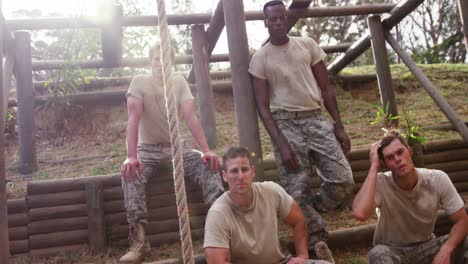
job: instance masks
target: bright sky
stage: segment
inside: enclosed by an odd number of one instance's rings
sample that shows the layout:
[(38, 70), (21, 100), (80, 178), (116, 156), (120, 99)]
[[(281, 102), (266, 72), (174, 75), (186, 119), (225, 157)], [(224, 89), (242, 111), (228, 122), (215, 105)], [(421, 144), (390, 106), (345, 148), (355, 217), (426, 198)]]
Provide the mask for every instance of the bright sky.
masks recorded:
[[(6, 19), (18, 18), (13, 15), (13, 12), (20, 9), (34, 10), (35, 9), (40, 10), (43, 16), (47, 16), (54, 13), (58, 13), (64, 16), (97, 16), (99, 7), (110, 0), (20, 0), (8, 0), (3, 2), (3, 11)], [(253, 48), (258, 48), (263, 40), (267, 37), (267, 33), (261, 21), (256, 21), (247, 23), (247, 33), (249, 37), (249, 45)], [(215, 8), (219, 0), (192, 0), (193, 4), (192, 8), (193, 12), (198, 13), (212, 12)], [(145, 15), (154, 15), (157, 13), (156, 6), (156, 0), (125, 0), (122, 2), (135, 2), (145, 7), (141, 9)], [(226, 32), (224, 30), (213, 53), (228, 53)], [(256, 2), (251, 0), (244, 0), (244, 6), (245, 10), (260, 10), (264, 1), (260, 1)], [(173, 14), (171, 0), (166, 0), (167, 9), (169, 14)]]

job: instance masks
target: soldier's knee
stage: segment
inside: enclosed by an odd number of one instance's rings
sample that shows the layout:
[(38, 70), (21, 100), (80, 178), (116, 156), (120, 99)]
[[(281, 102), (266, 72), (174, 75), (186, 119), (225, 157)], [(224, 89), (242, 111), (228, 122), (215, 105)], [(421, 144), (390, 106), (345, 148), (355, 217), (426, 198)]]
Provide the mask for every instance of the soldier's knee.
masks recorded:
[(368, 256), (369, 263), (392, 263), (388, 261), (392, 260), (391, 259), (392, 253), (389, 247), (387, 246), (381, 245), (377, 245), (369, 251)]

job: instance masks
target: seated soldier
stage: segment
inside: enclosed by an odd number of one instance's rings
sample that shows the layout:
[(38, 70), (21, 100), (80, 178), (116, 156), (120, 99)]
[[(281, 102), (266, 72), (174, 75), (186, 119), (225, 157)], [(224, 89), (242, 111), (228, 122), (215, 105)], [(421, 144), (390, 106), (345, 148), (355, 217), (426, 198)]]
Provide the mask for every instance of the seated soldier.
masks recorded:
[[(229, 185), (229, 190), (216, 200), (207, 215), (205, 227), (204, 250), (208, 263), (239, 263), (246, 264), (253, 263), (257, 264), (268, 263), (318, 263), (323, 264), (333, 262), (332, 254), (324, 242), (317, 243), (315, 249), (322, 258), (330, 261), (316, 260), (309, 260), (307, 234), (307, 228), (304, 217), (298, 205), (290, 195), (280, 186), (273, 182), (262, 182), (252, 183), (254, 176), (254, 167), (251, 162), (248, 150), (242, 147), (230, 147), (223, 157), (223, 167), (222, 174), (224, 181)], [(278, 217), (293, 228), (294, 243), (297, 253), (296, 257), (286, 256), (281, 252), (278, 236)]]
[[(370, 151), (371, 166), (365, 182), (356, 196), (353, 203), (353, 214), (359, 220), (364, 221), (369, 218), (377, 207), (378, 221), (375, 232), (373, 243), (375, 247), (368, 253), (369, 263), (450, 263), (451, 255), (457, 247), (461, 245), (467, 234), (468, 217), (464, 208), (464, 202), (458, 194), (449, 177), (442, 171), (414, 167), (411, 149), (404, 138), (396, 130), (390, 130), (381, 141), (373, 144)], [(433, 232), (439, 206), (440, 204), (454, 224), (451, 229), (450, 234), (436, 238)], [(391, 171), (384, 173), (379, 173), (380, 161)]]

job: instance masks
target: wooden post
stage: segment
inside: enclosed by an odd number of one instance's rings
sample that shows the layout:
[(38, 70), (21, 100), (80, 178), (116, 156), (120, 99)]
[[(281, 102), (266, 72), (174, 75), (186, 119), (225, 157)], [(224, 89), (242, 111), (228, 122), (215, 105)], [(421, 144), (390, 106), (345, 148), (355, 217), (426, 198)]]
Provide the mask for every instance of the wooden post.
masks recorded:
[(35, 111), (32, 76), (31, 40), (30, 37), (30, 33), (23, 31), (18, 31), (14, 33), (15, 47), (15, 61), (14, 72), (17, 82), (18, 111), (19, 131), (20, 165), (20, 172), (23, 174), (27, 174), (31, 173), (37, 169), (36, 158), (35, 133), (34, 111)]
[[(366, 33), (349, 48), (346, 53), (336, 58), (333, 62), (329, 64), (327, 68), (331, 74), (337, 74), (350, 63), (353, 61), (370, 47), (370, 37), (369, 33)], [(389, 30), (395, 26), (404, 18), (419, 6), (425, 0), (403, 0), (398, 3), (390, 12), (390, 16), (383, 19), (382, 23), (385, 30)]]
[(211, 79), (208, 67), (208, 60), (206, 36), (204, 28), (204, 25), (195, 25), (191, 27), (192, 37), (192, 49), (195, 73), (197, 96), (200, 115), (200, 119), (208, 144), (211, 149), (215, 149), (217, 144), (216, 129), (215, 110), (211, 84)]
[[(368, 18), (368, 25), (370, 30), (372, 47), (374, 59), (378, 80), (379, 89), (380, 93), (381, 101), (383, 109), (385, 110), (388, 104), (388, 109), (387, 116), (398, 116), (397, 106), (396, 106), (391, 74), (390, 69), (388, 63), (388, 55), (387, 53), (383, 27), (381, 21), (380, 15), (373, 15)], [(398, 120), (396, 119), (391, 121), (395, 127), (398, 127)]]
[(461, 22), (462, 22), (464, 37), (465, 46), (468, 53), (468, 1), (464, 0), (458, 0), (458, 4), (459, 8)]
[[(9, 264), (10, 254), (8, 231), (7, 202), (6, 185), (5, 153), (5, 136), (4, 138), (5, 122), (0, 122), (0, 188), (0, 256), (0, 263)], [(0, 86), (0, 98), (3, 98), (4, 94), (3, 89), (3, 45), (3, 37), (5, 29), (3, 21), (1, 21), (0, 26)], [(0, 100), (0, 115), (4, 117), (4, 100)], [(0, 2), (0, 15), (2, 14), (2, 10), (1, 1)]]
[(428, 93), (441, 110), (450, 121), (459, 133), (466, 143), (468, 143), (468, 129), (465, 125), (461, 120), (458, 115), (451, 107), (443, 97), (442, 95), (412, 59), (400, 46), (396, 40), (389, 32), (385, 32), (385, 37), (388, 42), (417, 79), (420, 81), (423, 87)]
[(258, 121), (252, 85), (248, 71), (249, 63), (249, 54), (246, 30), (243, 2), (242, 0), (223, 0), (223, 7), (228, 40), (228, 45), (230, 57), (230, 61), (232, 76), (232, 83), (239, 138), (241, 145), (246, 147), (255, 154), (256, 180), (263, 181), (263, 171), (262, 156), (260, 142)]
[(89, 247), (92, 251), (97, 252), (105, 252), (107, 245), (106, 229), (105, 225), (104, 212), (103, 185), (99, 182), (91, 182), (85, 184), (86, 201), (87, 205), (88, 217), (88, 239)]
[(112, 5), (112, 15), (110, 20), (102, 29), (101, 35), (102, 45), (102, 53), (103, 61), (106, 66), (118, 66), (122, 58), (122, 41), (123, 35), (122, 31), (123, 11), (122, 5)]
[[(210, 57), (223, 30), (225, 25), (224, 18), (224, 13), (222, 4), (222, 0), (219, 0), (217, 7), (214, 11), (209, 23), (208, 27), (206, 31), (207, 51), (207, 57)], [(195, 81), (194, 69), (192, 68), (187, 79), (190, 83), (194, 83)]]

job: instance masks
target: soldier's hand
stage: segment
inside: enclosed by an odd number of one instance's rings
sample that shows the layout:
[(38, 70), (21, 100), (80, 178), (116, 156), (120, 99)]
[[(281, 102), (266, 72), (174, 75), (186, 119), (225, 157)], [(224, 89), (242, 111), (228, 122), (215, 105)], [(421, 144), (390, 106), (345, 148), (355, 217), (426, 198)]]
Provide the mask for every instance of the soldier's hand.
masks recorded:
[(130, 182), (134, 181), (137, 177), (137, 170), (139, 175), (140, 173), (141, 175), (143, 168), (143, 163), (142, 163), (136, 158), (132, 157), (128, 157), (123, 163), (121, 169), (121, 176), (126, 182)]
[(307, 259), (300, 257), (294, 257), (290, 259), (287, 263), (288, 264), (302, 264), (306, 262), (307, 260)]
[(379, 141), (374, 143), (373, 143), (370, 148), (370, 156), (371, 166), (375, 166), (378, 170), (380, 167), (380, 162), (378, 154), (378, 149), (380, 145), (381, 142)]
[(298, 159), (296, 155), (292, 150), (288, 144), (287, 146), (280, 148), (280, 154), (282, 161), (283, 165), (290, 171), (295, 171), (299, 169), (299, 163)]
[(342, 125), (335, 125), (335, 135), (345, 155), (347, 155), (349, 152), (351, 148), (351, 145), (350, 140)]
[(211, 171), (216, 173), (217, 172), (218, 172), (220, 168), (220, 164), (219, 157), (214, 153), (210, 151), (206, 151), (208, 152), (203, 153), (201, 157), (203, 164), (207, 165), (209, 161)]

